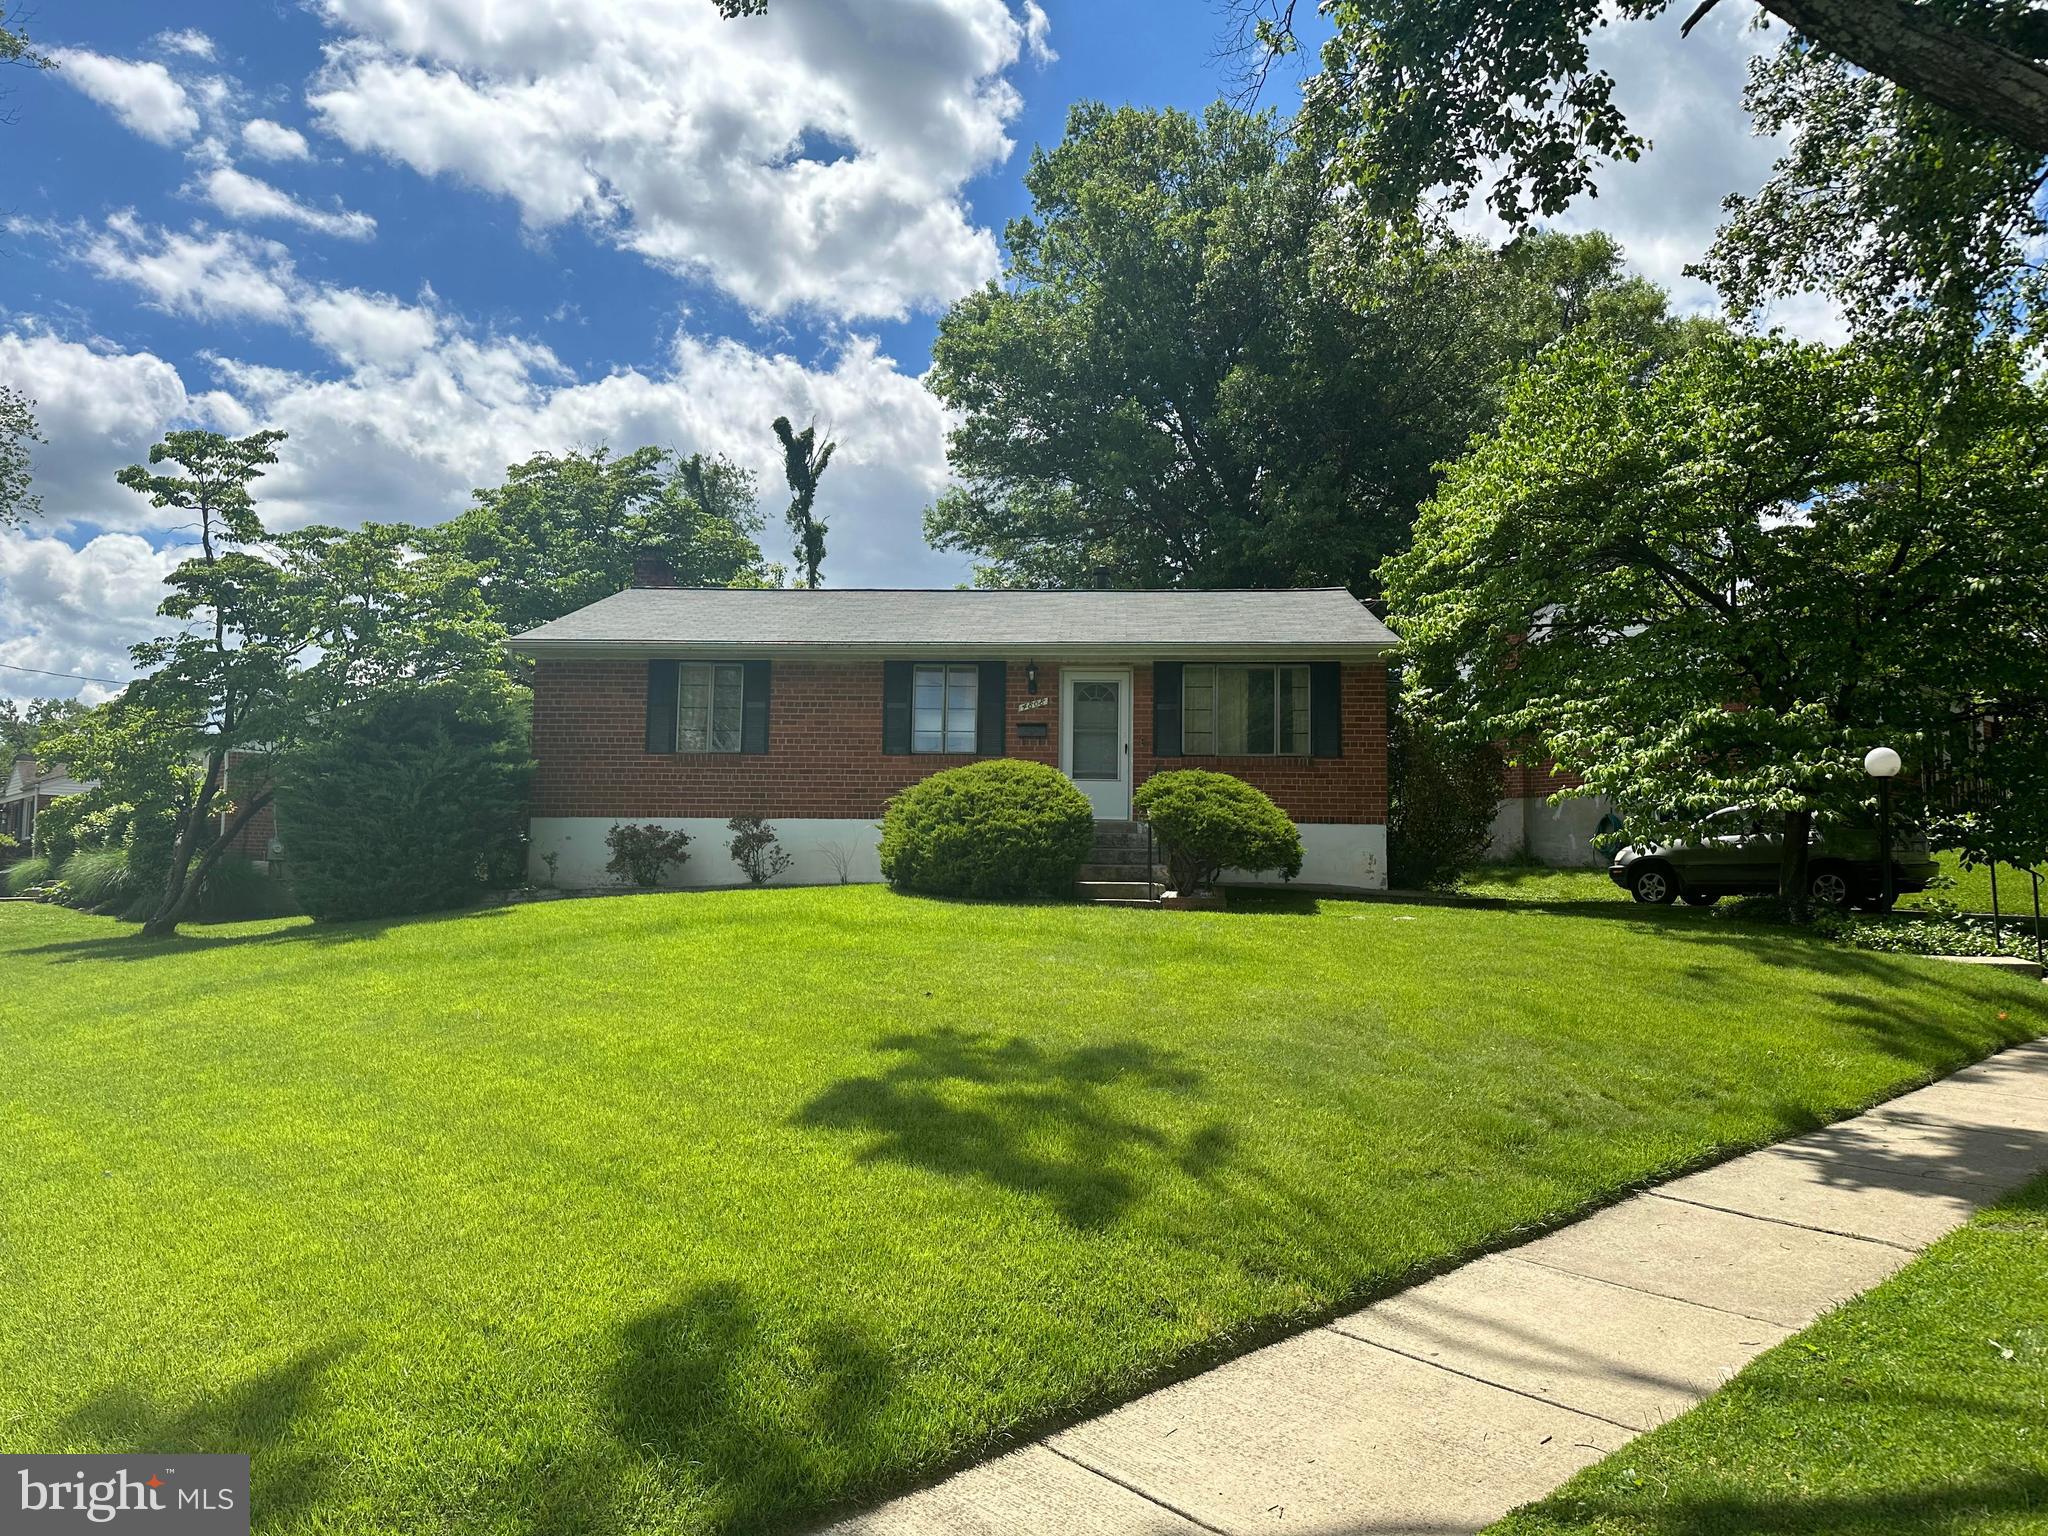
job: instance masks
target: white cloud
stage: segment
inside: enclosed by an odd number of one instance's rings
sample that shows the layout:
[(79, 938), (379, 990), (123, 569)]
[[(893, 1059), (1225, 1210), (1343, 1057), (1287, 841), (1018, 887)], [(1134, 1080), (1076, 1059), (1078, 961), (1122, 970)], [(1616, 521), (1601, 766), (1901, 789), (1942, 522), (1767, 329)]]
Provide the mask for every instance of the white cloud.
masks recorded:
[(240, 221), (273, 220), (293, 223), (341, 239), (366, 240), (375, 236), (376, 220), (367, 214), (346, 210), (321, 210), (303, 202), (271, 184), (224, 164), (206, 173), (198, 183), (206, 198), (225, 214)]
[[(34, 469), (46, 516), (25, 533), (0, 536), (1, 661), (122, 678), (125, 645), (158, 631), (152, 588), (145, 603), (133, 590), (173, 562), (130, 534), (163, 530), (182, 519), (115, 485), (112, 476), (173, 426), (196, 424), (239, 435), (272, 425), (292, 434), (256, 492), (266, 521), (278, 529), (317, 522), (440, 521), (467, 504), (472, 487), (500, 482), (505, 466), (540, 452), (609, 443), (620, 451), (647, 444), (728, 455), (759, 474), (766, 553), (787, 560), (779, 456), (768, 424), (778, 413), (818, 423), (841, 443), (819, 500), (831, 528), (825, 572), (829, 585), (952, 584), (968, 575), (963, 562), (924, 547), (919, 515), (947, 480), (944, 408), (869, 340), (853, 340), (820, 363), (760, 354), (734, 341), (679, 338), (661, 367), (577, 380), (547, 348), (518, 339), (470, 336), (432, 311), (376, 296), (327, 290), (308, 301), (306, 327), (358, 371), (330, 379), (235, 361), (215, 361), (218, 388), (191, 391), (173, 366), (150, 354), (113, 354), (41, 333), (0, 333), (0, 372), (34, 397), (48, 444), (37, 449)], [(56, 536), (81, 525), (104, 531), (78, 551)]]
[(182, 54), (198, 59), (211, 61), (216, 55), (216, 46), (212, 38), (205, 33), (193, 28), (161, 31), (151, 41), (159, 51)]
[(130, 211), (109, 216), (103, 230), (85, 235), (70, 253), (102, 276), (140, 287), (151, 304), (168, 312), (203, 319), (256, 319), (279, 324), (293, 323), (295, 292), (299, 286), (288, 251), (277, 243), (236, 232), (216, 232), (200, 229), (187, 233), (148, 229)]
[(260, 159), (272, 161), (307, 160), (312, 155), (307, 140), (299, 131), (260, 116), (245, 123), (241, 127), (241, 143), (246, 152)]
[(199, 128), (200, 120), (184, 89), (161, 63), (124, 60), (81, 49), (51, 49), (59, 77), (112, 111), (131, 131), (163, 145), (177, 144), (190, 138)]
[[(163, 578), (185, 555), (180, 549), (155, 549), (148, 540), (131, 533), (101, 534), (76, 550), (61, 539), (29, 531), (0, 530), (0, 645), (0, 662), (41, 671), (123, 681), (135, 675), (126, 648), (136, 641), (163, 631), (172, 621), (157, 618), (154, 611), (164, 595)], [(79, 696), (96, 703), (119, 690), (109, 685), (0, 669), (0, 697)]]
[(406, 367), (435, 345), (442, 326), (433, 309), (405, 304), (389, 296), (352, 290), (326, 289), (305, 301), (300, 316), (309, 335), (327, 352), (350, 366), (390, 370)]
[(1051, 21), (1048, 15), (1036, 0), (1024, 0), (1024, 21), (1027, 49), (1034, 62), (1045, 66), (1057, 61), (1058, 55), (1050, 46)]
[(380, 152), (427, 175), (447, 175), (516, 201), (527, 224), (539, 230), (576, 219), (664, 267), (709, 279), (759, 313), (805, 308), (840, 317), (892, 315), (945, 303), (997, 271), (993, 236), (973, 223), (961, 195), (966, 181), (1010, 154), (1006, 127), (1021, 105), (1005, 74), (1028, 51), (1046, 54), (1049, 25), (1035, 4), (1016, 15), (1004, 0), (927, 0), (881, 7), (868, 0), (821, 0), (740, 22), (723, 21), (711, 5), (629, 0), (595, 8), (554, 0), (508, 0), (484, 9), (462, 0), (321, 0), (323, 16), (352, 35), (332, 43), (310, 99), (322, 127), (356, 150)]
[(33, 470), (47, 528), (80, 523), (128, 528), (152, 514), (138, 497), (113, 483), (115, 470), (144, 458), (149, 447), (169, 426), (190, 420), (195, 411), (177, 369), (155, 354), (110, 352), (38, 332), (0, 332), (0, 375), (32, 400), (44, 443), (34, 449)]

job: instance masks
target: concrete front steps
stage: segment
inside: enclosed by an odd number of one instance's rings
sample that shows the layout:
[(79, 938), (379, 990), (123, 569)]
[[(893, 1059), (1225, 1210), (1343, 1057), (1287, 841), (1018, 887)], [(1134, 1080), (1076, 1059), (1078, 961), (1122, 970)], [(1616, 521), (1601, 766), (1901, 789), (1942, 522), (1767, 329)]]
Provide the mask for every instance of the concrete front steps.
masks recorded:
[(1163, 862), (1155, 863), (1149, 872), (1151, 879), (1147, 882), (1147, 830), (1144, 823), (1133, 821), (1098, 821), (1095, 825), (1095, 841), (1089, 859), (1080, 872), (1076, 888), (1081, 898), (1095, 904), (1157, 906), (1159, 893), (1167, 889), (1167, 872)]

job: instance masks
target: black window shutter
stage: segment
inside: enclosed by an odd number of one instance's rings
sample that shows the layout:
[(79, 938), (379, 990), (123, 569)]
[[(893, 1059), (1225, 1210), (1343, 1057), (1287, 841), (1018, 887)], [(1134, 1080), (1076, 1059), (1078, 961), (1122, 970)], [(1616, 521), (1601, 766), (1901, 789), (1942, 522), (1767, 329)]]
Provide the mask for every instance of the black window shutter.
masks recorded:
[(746, 754), (766, 754), (769, 749), (769, 734), (772, 666), (768, 660), (744, 662), (744, 693), (742, 739), (742, 752)]
[(1182, 694), (1183, 664), (1178, 662), (1155, 662), (1153, 668), (1154, 724), (1153, 754), (1157, 757), (1179, 757), (1183, 755)]
[(999, 757), (1005, 754), (1007, 707), (1006, 699), (1007, 665), (1001, 661), (985, 661), (980, 663), (977, 696), (977, 753), (984, 757)]
[(913, 681), (913, 663), (890, 661), (883, 664), (883, 698), (882, 749), (886, 755), (905, 755), (911, 751), (911, 704)]
[(648, 663), (647, 678), (646, 747), (648, 753), (673, 754), (677, 743), (678, 673), (679, 662), (672, 660), (653, 660)]
[(1342, 757), (1343, 725), (1342, 718), (1341, 665), (1335, 662), (1315, 662), (1310, 664), (1310, 697), (1311, 755), (1320, 758)]

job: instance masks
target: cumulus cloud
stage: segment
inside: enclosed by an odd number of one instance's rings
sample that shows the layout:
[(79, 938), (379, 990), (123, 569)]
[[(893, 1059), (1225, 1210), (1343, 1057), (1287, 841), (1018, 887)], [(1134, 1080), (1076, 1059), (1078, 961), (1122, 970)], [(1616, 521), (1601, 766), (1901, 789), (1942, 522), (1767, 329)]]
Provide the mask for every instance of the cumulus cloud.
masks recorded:
[(367, 214), (346, 210), (325, 210), (311, 206), (267, 182), (224, 164), (202, 175), (198, 186), (208, 200), (229, 217), (243, 222), (265, 220), (288, 222), (337, 238), (366, 240), (375, 236), (376, 220)]
[(216, 57), (216, 46), (212, 38), (205, 33), (193, 28), (161, 31), (151, 41), (159, 51), (180, 54), (209, 62)]
[(340, 31), (309, 99), (322, 127), (355, 150), (381, 153), (426, 175), (454, 177), (517, 202), (526, 224), (540, 230), (576, 219), (663, 267), (711, 281), (759, 313), (806, 309), (838, 317), (891, 316), (948, 302), (998, 270), (993, 236), (974, 224), (961, 194), (966, 181), (1010, 154), (1006, 127), (1021, 105), (1005, 74), (1028, 51), (1049, 57), (1049, 22), (1034, 3), (1016, 14), (1004, 0), (926, 0), (911, 7), (827, 0), (739, 23), (723, 21), (712, 6), (634, 0), (592, 9), (554, 0), (507, 0), (486, 9), (458, 0), (321, 0), (321, 14)]
[(160, 62), (130, 61), (82, 49), (62, 48), (50, 51), (58, 66), (57, 76), (112, 111), (119, 120), (132, 131), (155, 142), (168, 145), (184, 142), (199, 130), (200, 118), (183, 88)]
[(299, 285), (289, 253), (282, 245), (237, 232), (198, 229), (183, 233), (150, 228), (130, 211), (110, 215), (102, 229), (81, 234), (68, 253), (102, 276), (140, 288), (149, 304), (170, 313), (210, 320), (255, 319), (278, 324), (293, 323), (294, 295)]
[(310, 159), (310, 148), (305, 136), (296, 130), (267, 118), (257, 117), (241, 125), (240, 135), (243, 150), (256, 158), (278, 162)]
[[(101, 534), (76, 550), (61, 539), (28, 531), (0, 530), (0, 637), (0, 663), (37, 672), (0, 670), (0, 697), (75, 696), (95, 703), (113, 695), (135, 673), (126, 651), (131, 643), (158, 633), (170, 622), (155, 617), (165, 575), (185, 556), (183, 550), (155, 547), (148, 539), (129, 533)], [(93, 682), (38, 673), (71, 674), (113, 682)]]
[[(112, 476), (173, 426), (199, 424), (236, 435), (275, 426), (292, 434), (256, 494), (270, 526), (442, 520), (466, 505), (473, 487), (499, 482), (506, 465), (536, 454), (607, 443), (622, 450), (647, 444), (727, 455), (759, 474), (766, 553), (787, 560), (779, 453), (765, 424), (781, 413), (818, 424), (841, 443), (820, 497), (831, 531), (825, 574), (830, 585), (946, 584), (966, 578), (965, 565), (922, 544), (920, 511), (947, 481), (944, 409), (871, 340), (851, 340), (821, 363), (759, 353), (735, 341), (680, 337), (660, 366), (579, 380), (546, 347), (515, 338), (471, 335), (436, 313), (380, 296), (333, 290), (311, 296), (304, 324), (322, 345), (360, 366), (345, 378), (325, 377), (228, 359), (212, 360), (213, 388), (194, 388), (158, 356), (108, 352), (42, 333), (0, 333), (0, 371), (34, 397), (46, 438), (33, 466), (46, 516), (29, 530), (0, 541), (0, 661), (125, 678), (118, 662), (130, 642), (156, 632), (154, 583), (172, 561), (151, 548), (178, 517), (115, 485)], [(78, 551), (58, 536), (70, 529), (97, 533)]]

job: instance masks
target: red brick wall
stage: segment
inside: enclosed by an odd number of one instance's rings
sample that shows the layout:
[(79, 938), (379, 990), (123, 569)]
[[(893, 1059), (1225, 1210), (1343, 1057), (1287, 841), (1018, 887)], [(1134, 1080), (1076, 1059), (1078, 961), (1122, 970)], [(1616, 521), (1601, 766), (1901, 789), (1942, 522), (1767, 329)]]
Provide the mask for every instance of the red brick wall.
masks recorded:
[[(878, 817), (889, 794), (938, 770), (976, 760), (969, 756), (882, 753), (882, 663), (879, 659), (775, 661), (768, 754), (649, 754), (645, 750), (646, 663), (543, 661), (536, 668), (533, 728), (537, 770), (531, 813), (543, 817), (698, 818), (750, 813), (776, 817), (868, 819)], [(1134, 671), (1134, 765), (1137, 781), (1170, 767), (1201, 767), (1230, 772), (1266, 790), (1296, 821), (1382, 823), (1387, 809), (1385, 666), (1347, 663), (1343, 668), (1344, 756), (1336, 759), (1188, 757), (1162, 760), (1153, 755), (1151, 667), (1139, 664)], [(1016, 707), (1027, 698), (1025, 660), (1008, 664), (1007, 754), (1057, 766), (1059, 759), (1059, 668), (1040, 664), (1037, 684), (1048, 705), (1020, 716)], [(1020, 740), (1021, 724), (1045, 724), (1044, 741)]]
[(1504, 768), (1503, 796), (1508, 799), (1547, 797), (1562, 790), (1578, 787), (1583, 781), (1577, 776), (1561, 770), (1552, 762), (1528, 750), (1523, 761), (1509, 761)]

